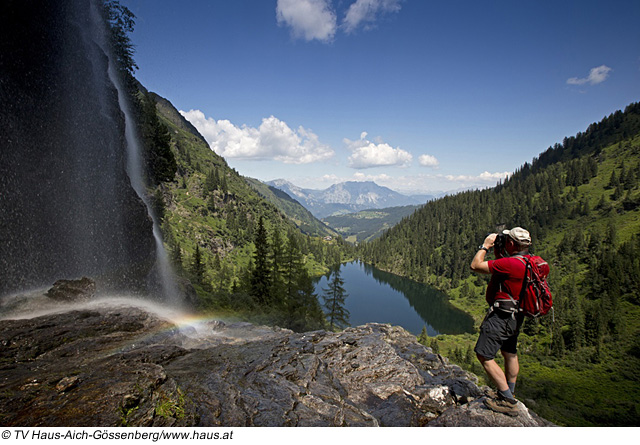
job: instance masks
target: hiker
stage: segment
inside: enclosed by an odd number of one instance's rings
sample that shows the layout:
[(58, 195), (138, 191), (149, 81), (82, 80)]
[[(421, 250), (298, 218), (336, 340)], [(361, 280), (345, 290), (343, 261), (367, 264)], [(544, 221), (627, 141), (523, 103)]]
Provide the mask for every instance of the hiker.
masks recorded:
[[(492, 275), (486, 293), (486, 300), (491, 307), (480, 327), (480, 334), (474, 350), (485, 371), (497, 387), (497, 397), (485, 399), (485, 405), (492, 410), (513, 416), (517, 416), (517, 401), (514, 396), (519, 367), (517, 352), (517, 338), (525, 315), (518, 310), (518, 299), (520, 295), (527, 263), (518, 258), (528, 254), (531, 238), (528, 231), (519, 227), (509, 230), (505, 230), (499, 235), (495, 233), (488, 235), (472, 260), (471, 269), (475, 272)], [(494, 245), (497, 238), (504, 247), (495, 253), (497, 259), (486, 261), (485, 256)], [(496, 363), (495, 357), (499, 349), (504, 359), (505, 371)]]

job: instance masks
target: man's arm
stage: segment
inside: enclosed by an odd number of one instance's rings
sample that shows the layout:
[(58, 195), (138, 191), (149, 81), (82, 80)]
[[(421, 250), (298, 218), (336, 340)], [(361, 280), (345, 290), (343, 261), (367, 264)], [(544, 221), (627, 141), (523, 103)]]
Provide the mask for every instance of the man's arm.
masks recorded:
[(473, 258), (470, 266), (473, 271), (478, 273), (489, 274), (491, 273), (489, 267), (488, 261), (485, 261), (485, 257), (488, 249), (492, 248), (494, 244), (497, 234), (494, 233), (487, 236), (483, 243), (482, 247), (486, 248), (487, 250), (480, 248)]

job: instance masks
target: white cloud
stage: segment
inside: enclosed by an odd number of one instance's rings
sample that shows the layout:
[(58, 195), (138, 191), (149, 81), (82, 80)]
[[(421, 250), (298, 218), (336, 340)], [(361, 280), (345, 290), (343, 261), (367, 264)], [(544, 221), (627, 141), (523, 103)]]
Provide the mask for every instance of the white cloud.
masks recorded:
[(512, 174), (508, 172), (499, 172), (491, 173), (486, 171), (478, 175), (454, 175), (432, 174), (422, 174), (387, 177), (384, 174), (377, 177), (370, 177), (370, 180), (405, 194), (438, 194), (444, 192), (454, 193), (459, 191), (473, 189), (482, 189), (495, 186), (498, 181), (503, 180)]
[(419, 157), (419, 164), (422, 166), (434, 168), (438, 167), (439, 163), (438, 159), (431, 155), (424, 154)]
[(471, 184), (476, 185), (484, 183), (489, 183), (493, 184), (500, 180), (504, 180), (506, 177), (511, 176), (511, 172), (496, 172), (492, 173), (485, 171), (478, 176), (462, 175), (445, 175), (444, 178), (449, 181), (457, 182), (467, 184)]
[(412, 155), (406, 151), (399, 148), (394, 148), (383, 142), (376, 144), (366, 139), (367, 133), (363, 131), (359, 140), (353, 141), (345, 138), (344, 141), (347, 146), (353, 153), (349, 158), (349, 167), (360, 169), (385, 166), (408, 166), (412, 160)]
[(278, 24), (282, 26), (287, 26), (291, 29), (292, 35), (296, 38), (302, 38), (308, 41), (316, 39), (323, 42), (328, 42), (334, 39), (337, 27), (337, 20), (335, 12), (333, 11), (329, 0), (278, 0), (276, 8), (276, 13)]
[(486, 181), (494, 181), (503, 180), (508, 177), (512, 175), (512, 173), (510, 172), (497, 172), (491, 173), (487, 171), (485, 171), (479, 175), (479, 179)]
[(342, 25), (347, 33), (353, 32), (362, 25), (366, 28), (370, 28), (381, 14), (394, 12), (398, 12), (401, 8), (400, 4), (400, 0), (358, 0), (351, 4), (345, 15)]
[(263, 119), (261, 125), (257, 128), (246, 126), (239, 127), (226, 120), (216, 120), (212, 118), (208, 118), (199, 110), (191, 110), (187, 112), (179, 111), (182, 115), (196, 127), (216, 153), (226, 158), (265, 160), (274, 160), (289, 164), (305, 164), (329, 159), (334, 155), (334, 151), (328, 146), (321, 143), (317, 135), (301, 126), (295, 132), (286, 123), (273, 116)]
[(606, 65), (602, 65), (591, 69), (589, 75), (584, 78), (578, 78), (574, 77), (567, 80), (567, 84), (574, 85), (583, 85), (588, 83), (592, 85), (598, 84), (605, 81), (608, 77), (610, 72), (612, 71), (612, 68), (606, 66)]
[(409, 194), (428, 193), (447, 191), (454, 191), (477, 188), (481, 189), (495, 186), (499, 180), (503, 180), (512, 174), (508, 172), (500, 172), (490, 173), (486, 171), (478, 175), (453, 175), (431, 174), (423, 174), (392, 176), (386, 174), (374, 175), (366, 175), (359, 172), (353, 175), (353, 180), (362, 181), (373, 181), (380, 185), (388, 187), (399, 192)]
[[(290, 28), (293, 37), (303, 39), (307, 41), (316, 40), (327, 43), (333, 41), (338, 28), (338, 20), (335, 10), (332, 5), (332, 0), (277, 0), (276, 15), (278, 25)], [(368, 29), (372, 28), (380, 17), (385, 14), (398, 12), (401, 8), (401, 0), (355, 0), (348, 8), (341, 23), (341, 29), (348, 34), (353, 32), (360, 28)]]

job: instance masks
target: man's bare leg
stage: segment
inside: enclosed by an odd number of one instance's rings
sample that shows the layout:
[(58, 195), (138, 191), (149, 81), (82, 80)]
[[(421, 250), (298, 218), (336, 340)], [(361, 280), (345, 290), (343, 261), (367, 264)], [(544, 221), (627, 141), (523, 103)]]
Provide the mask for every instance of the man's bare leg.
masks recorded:
[(509, 389), (506, 376), (504, 372), (496, 362), (494, 359), (488, 359), (480, 355), (476, 355), (478, 359), (482, 365), (485, 371), (500, 391), (505, 391)]
[[(495, 361), (494, 359), (488, 359), (478, 354), (478, 358), (486, 372), (491, 379), (497, 386), (499, 398), (484, 398), (484, 405), (494, 411), (506, 414), (510, 416), (518, 416), (517, 400), (513, 396), (509, 387), (505, 373)], [(513, 362), (512, 360), (510, 371), (513, 372)], [(517, 364), (517, 356), (516, 361)]]
[(506, 380), (510, 390), (514, 393), (517, 378), (519, 371), (519, 363), (517, 354), (510, 353), (501, 351), (505, 361), (505, 372)]

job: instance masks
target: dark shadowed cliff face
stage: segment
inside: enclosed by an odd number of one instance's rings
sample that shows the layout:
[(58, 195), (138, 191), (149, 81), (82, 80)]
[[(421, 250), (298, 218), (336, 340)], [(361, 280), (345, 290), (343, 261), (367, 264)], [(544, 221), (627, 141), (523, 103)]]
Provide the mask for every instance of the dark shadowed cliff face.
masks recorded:
[[(513, 418), (487, 410), (482, 402), (486, 388), (476, 387), (476, 378), (415, 341), (415, 337), (400, 328), (387, 325), (371, 324), (335, 333), (320, 331), (298, 334), (287, 330), (254, 326), (246, 323), (228, 323), (209, 321), (188, 325), (179, 322), (179, 314), (159, 315), (158, 308), (144, 308), (130, 301), (89, 301), (73, 310), (32, 318), (0, 321), (0, 426), (440, 426), (549, 426), (520, 403), (518, 416)], [(61, 310), (60, 303), (37, 303), (39, 309)]]
[(0, 273), (0, 295), (19, 288), (53, 282), (59, 278), (72, 278), (88, 275), (98, 278), (104, 287), (128, 287), (147, 274), (154, 261), (154, 244), (151, 221), (144, 205), (132, 188), (125, 170), (126, 152), (123, 115), (120, 110), (116, 91), (108, 76), (106, 55), (95, 42), (96, 22), (89, 0), (62, 0), (51, 2), (28, 0), (6, 0), (0, 4)]

